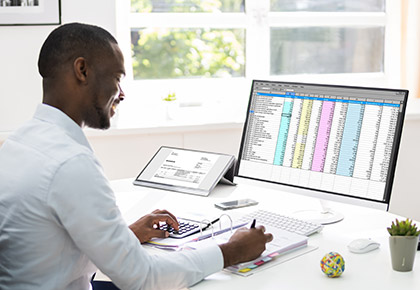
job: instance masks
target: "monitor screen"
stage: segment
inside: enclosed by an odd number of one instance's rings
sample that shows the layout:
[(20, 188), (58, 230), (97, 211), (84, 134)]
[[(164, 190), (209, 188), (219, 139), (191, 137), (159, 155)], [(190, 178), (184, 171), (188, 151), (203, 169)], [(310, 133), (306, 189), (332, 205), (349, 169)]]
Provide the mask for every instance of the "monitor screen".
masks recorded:
[(251, 92), (238, 160), (237, 176), (315, 190), (329, 194), (371, 201), (389, 205), (395, 168), (408, 94), (407, 90), (400, 90), (282, 82), (253, 80)]

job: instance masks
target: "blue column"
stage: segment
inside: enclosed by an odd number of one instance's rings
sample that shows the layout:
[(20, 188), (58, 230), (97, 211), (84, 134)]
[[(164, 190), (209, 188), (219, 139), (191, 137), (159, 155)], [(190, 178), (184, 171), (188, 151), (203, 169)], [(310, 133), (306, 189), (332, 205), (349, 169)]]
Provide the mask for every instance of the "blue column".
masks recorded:
[(293, 106), (293, 100), (289, 101), (284, 101), (282, 115), (280, 125), (275, 154), (274, 161), (274, 165), (282, 165), (283, 163), (288, 134), (291, 117)]
[(363, 121), (364, 107), (365, 105), (360, 102), (353, 101), (349, 101), (349, 104), (345, 122), (342, 140), (337, 167), (336, 174), (339, 175), (352, 177), (353, 173), (354, 167), (360, 135), (361, 127)]

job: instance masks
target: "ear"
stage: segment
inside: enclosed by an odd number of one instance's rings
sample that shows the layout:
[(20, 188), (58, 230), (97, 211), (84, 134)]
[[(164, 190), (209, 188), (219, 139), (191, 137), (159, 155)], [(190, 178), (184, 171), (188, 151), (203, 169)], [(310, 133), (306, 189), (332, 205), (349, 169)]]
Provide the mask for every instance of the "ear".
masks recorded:
[(87, 82), (88, 71), (86, 59), (82, 57), (79, 57), (74, 61), (73, 66), (74, 73), (77, 79), (81, 82)]

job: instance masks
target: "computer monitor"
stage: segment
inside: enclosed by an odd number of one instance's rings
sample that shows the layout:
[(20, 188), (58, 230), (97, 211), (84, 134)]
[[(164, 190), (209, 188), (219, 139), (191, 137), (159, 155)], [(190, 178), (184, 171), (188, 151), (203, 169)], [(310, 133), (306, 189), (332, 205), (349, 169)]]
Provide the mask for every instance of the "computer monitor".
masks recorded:
[[(356, 201), (360, 204), (387, 210), (390, 202), (393, 181), (408, 95), (408, 90), (403, 90), (300, 83), (254, 80), (252, 86), (237, 164), (236, 176), (307, 189), (323, 198), (338, 200)], [(341, 219), (340, 215), (331, 212), (326, 215), (320, 214), (319, 223), (325, 216), (325, 223), (335, 222)]]

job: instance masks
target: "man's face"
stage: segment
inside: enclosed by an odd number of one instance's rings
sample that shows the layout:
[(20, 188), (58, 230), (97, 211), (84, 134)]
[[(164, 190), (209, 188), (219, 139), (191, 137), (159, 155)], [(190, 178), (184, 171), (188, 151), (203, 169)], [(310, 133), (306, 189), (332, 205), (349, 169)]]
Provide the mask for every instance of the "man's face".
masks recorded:
[(93, 69), (93, 74), (89, 80), (90, 90), (90, 103), (84, 115), (85, 125), (92, 128), (103, 129), (108, 129), (110, 126), (110, 119), (115, 113), (116, 108), (120, 101), (124, 100), (124, 94), (120, 87), (120, 80), (125, 74), (123, 56), (117, 44), (112, 44), (113, 49), (113, 53), (106, 53), (102, 56), (98, 57)]

